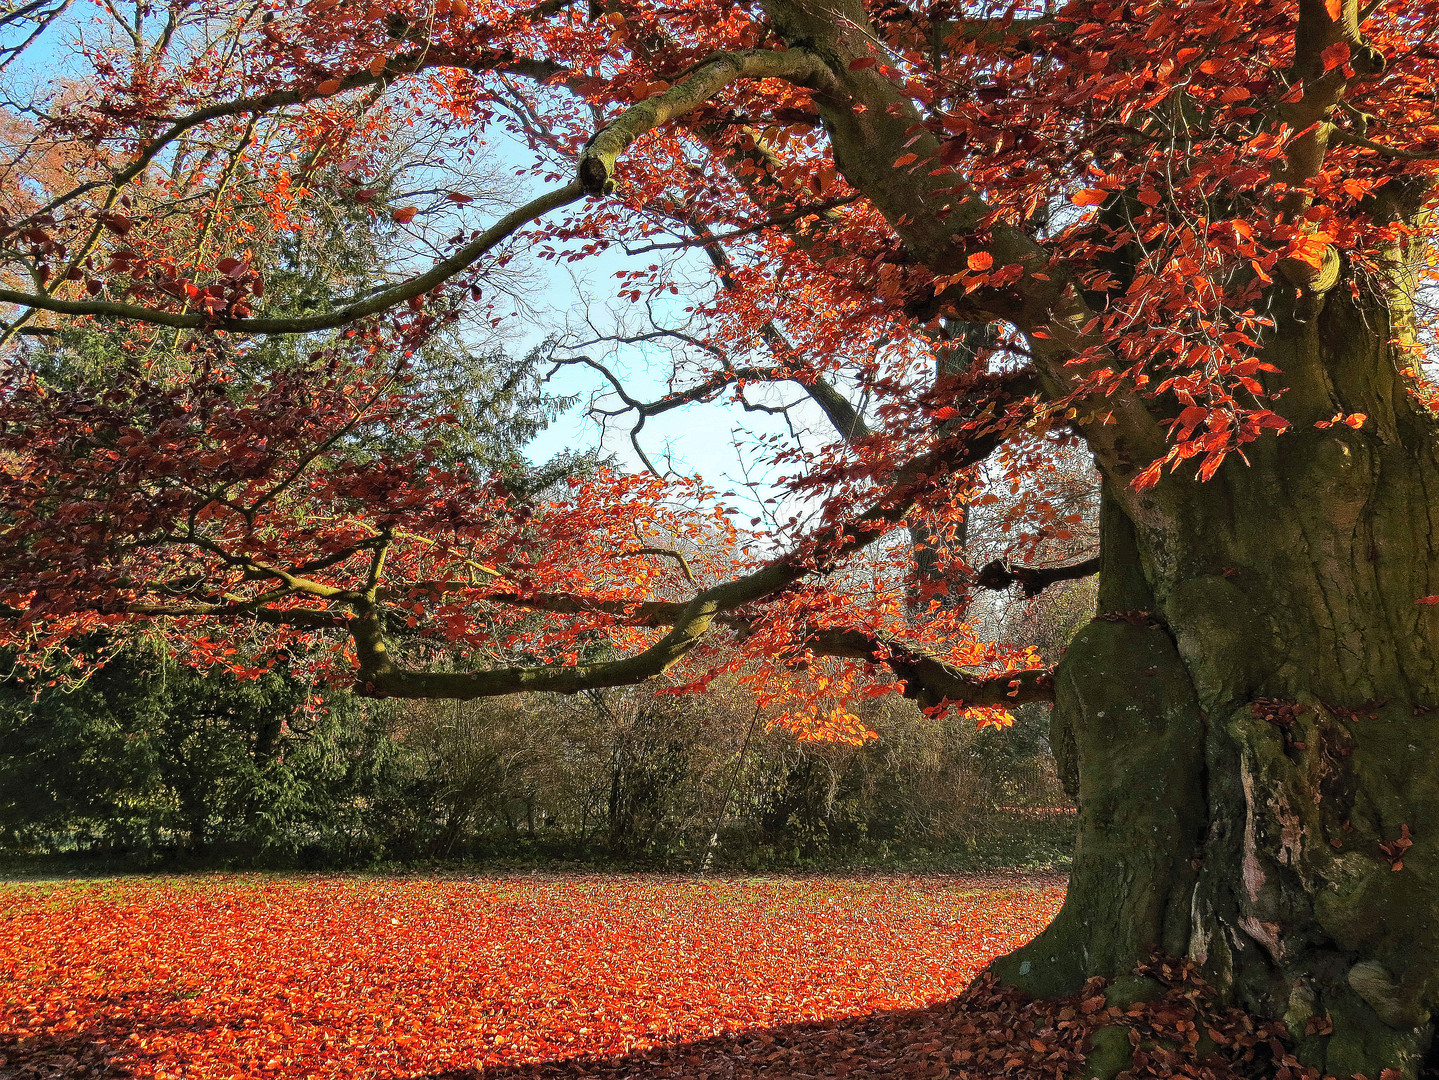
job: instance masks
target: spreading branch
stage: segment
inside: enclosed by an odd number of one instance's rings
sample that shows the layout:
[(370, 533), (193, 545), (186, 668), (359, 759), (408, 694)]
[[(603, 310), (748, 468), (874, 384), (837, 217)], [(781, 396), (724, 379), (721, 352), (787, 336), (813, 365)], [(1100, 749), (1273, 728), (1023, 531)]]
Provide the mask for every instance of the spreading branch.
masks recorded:
[(528, 691), (569, 693), (636, 683), (658, 676), (679, 662), (705, 638), (720, 617), (779, 594), (813, 574), (827, 572), (845, 558), (867, 547), (903, 520), (936, 476), (983, 461), (1009, 436), (1014, 419), (1009, 410), (1037, 389), (1031, 374), (1021, 373), (1002, 380), (985, 403), (1006, 400), (1009, 406), (993, 420), (955, 437), (897, 470), (889, 487), (861, 513), (804, 546), (752, 573), (700, 591), (675, 616), (671, 629), (645, 650), (622, 659), (588, 664), (557, 664), (463, 672), (429, 672), (404, 669), (391, 658), (385, 640), (382, 614), (368, 599), (350, 603), (354, 614), (350, 626), (360, 663), (358, 682), (364, 691), (381, 697), (466, 699)]
[(581, 199), (583, 192), (577, 181), (549, 191), (510, 212), (484, 232), (423, 273), (363, 299), (358, 299), (318, 315), (291, 317), (231, 317), (169, 311), (113, 301), (70, 300), (0, 288), (0, 303), (14, 304), (28, 309), (42, 309), (69, 316), (90, 316), (151, 323), (179, 329), (205, 329), (257, 335), (294, 335), (333, 329), (381, 313), (432, 291), (467, 269), (509, 237), (548, 212)]
[(905, 695), (928, 709), (948, 705), (968, 707), (1014, 707), (1028, 703), (1053, 701), (1053, 677), (1049, 668), (1039, 668), (993, 673), (963, 669), (946, 663), (922, 651), (892, 639), (856, 630), (827, 629), (811, 634), (805, 641), (815, 652), (867, 660), (887, 665), (906, 684)]

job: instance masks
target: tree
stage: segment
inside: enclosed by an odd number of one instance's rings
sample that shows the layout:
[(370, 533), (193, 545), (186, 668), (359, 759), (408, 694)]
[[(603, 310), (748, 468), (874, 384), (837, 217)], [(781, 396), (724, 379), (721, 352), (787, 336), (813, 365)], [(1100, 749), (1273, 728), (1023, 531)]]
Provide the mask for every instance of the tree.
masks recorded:
[[(90, 390), (49, 388), (13, 344), (4, 403), (4, 591), (14, 641), (36, 657), (85, 630), (157, 619), (205, 655), (219, 634), (265, 629), (276, 643), (330, 634), (369, 694), (457, 698), (633, 684), (684, 663), (705, 674), (768, 658), (765, 693), (795, 695), (795, 720), (859, 736), (843, 702), (880, 669), (924, 705), (981, 710), (1052, 697), (1055, 748), (1075, 766), (1082, 822), (1066, 908), (1045, 935), (996, 966), (1002, 976), (1042, 995), (1129, 970), (1156, 949), (1193, 957), (1235, 1001), (1288, 1022), (1305, 1058), (1333, 1074), (1420, 1069), (1439, 1004), (1439, 754), (1439, 566), (1434, 553), (1439, 457), (1426, 304), (1432, 279), (1439, 9), (1424, 0), (1073, 1), (1061, 7), (835, 0), (596, 2), (587, 16), (560, 0), (523, 7), (317, 1), (293, 9), (236, 14), (220, 3), (147, 8), (87, 43), (71, 85), (9, 117), (5, 275), (11, 342), (79, 321), (122, 339), (140, 325), (179, 330), (191, 366), (154, 379), (134, 364)], [(442, 424), (404, 360), (461, 312), (505, 313), (486, 285), (519, 258), (582, 260), (617, 245), (705, 254), (715, 287), (676, 299), (679, 262), (625, 271), (618, 298), (700, 323), (670, 396), (743, 395), (755, 381), (794, 382), (872, 403), (872, 436), (776, 451), (801, 511), (762, 537), (746, 537), (700, 484), (598, 474), (561, 499), (526, 499), (443, 465), (422, 435)], [(1031, 652), (997, 649), (937, 599), (915, 620), (900, 525), (943, 538), (997, 479), (1024, 495), (1016, 555), (1072, 527), (1026, 479), (1079, 439), (1102, 476), (1098, 609), (1051, 674)], [(308, 313), (271, 313), (227, 168), (243, 161), (276, 232), (303, 233), (306, 197), (323, 186), (375, 211), (374, 148), (418, 123), (446, 133), (429, 201), (385, 207), (414, 271)], [(481, 226), (446, 179), (503, 130), (527, 149), (543, 192)], [(255, 341), (304, 334), (311, 352), (264, 383), (237, 374)], [(363, 431), (415, 431), (406, 454), (346, 455)], [(944, 363), (949, 326), (996, 327), (964, 365)], [(192, 259), (174, 258), (198, 205), (224, 224)]]
[(387, 737), (383, 719), (342, 692), (325, 696), (281, 666), (258, 678), (238, 679), (227, 672), (196, 671), (170, 659), (162, 642), (131, 642), (76, 685), (47, 687), (37, 695), (31, 688), (0, 684), (0, 847), (10, 853), (87, 850), (142, 859), (178, 854), (251, 863), (362, 861), (400, 849), (412, 828), (405, 812), (431, 809), (406, 790), (415, 784), (406, 752)]

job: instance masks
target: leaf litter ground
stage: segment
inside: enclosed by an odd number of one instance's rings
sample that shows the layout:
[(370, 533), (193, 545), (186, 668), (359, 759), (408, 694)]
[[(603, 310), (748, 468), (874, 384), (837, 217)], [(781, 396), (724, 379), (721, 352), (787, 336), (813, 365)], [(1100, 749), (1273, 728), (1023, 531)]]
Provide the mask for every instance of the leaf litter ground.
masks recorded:
[(209, 875), (0, 885), (0, 1079), (33, 1080), (68, 1078), (397, 1077), (449, 1080), (600, 1077), (669, 1080), (958, 1077), (1056, 1080), (1079, 1073), (1096, 1027), (1115, 1024), (1134, 1049), (1132, 1076), (1229, 1080), (1241, 1076), (1305, 1077), (1271, 1027), (1210, 1004), (1193, 971), (1160, 963), (1145, 969), (1157, 999), (1112, 1005), (1098, 979), (1072, 1000), (1028, 1002), (979, 973), (989, 959), (1026, 941), (1046, 925), (1063, 901), (1062, 878), (1004, 876), (694, 878), (580, 875), (467, 878)]
[(933, 1005), (957, 994), (990, 958), (1035, 935), (1055, 913), (1064, 895), (1060, 879), (924, 877), (710, 879), (600, 876), (408, 878), (205, 876), (0, 885), (0, 1073), (81, 1075), (98, 1067), (110, 1075), (210, 1077), (280, 1075), (315, 1077), (416, 1076), (575, 1058), (598, 1060), (719, 1036)]

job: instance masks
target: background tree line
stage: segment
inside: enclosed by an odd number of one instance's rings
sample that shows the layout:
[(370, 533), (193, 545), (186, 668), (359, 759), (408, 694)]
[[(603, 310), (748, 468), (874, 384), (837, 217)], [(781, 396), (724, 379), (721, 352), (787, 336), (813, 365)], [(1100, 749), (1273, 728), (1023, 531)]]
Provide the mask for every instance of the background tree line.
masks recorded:
[(1046, 711), (1022, 712), (1012, 728), (978, 730), (965, 718), (929, 718), (907, 701), (883, 699), (863, 714), (878, 736), (859, 745), (806, 741), (769, 724), (738, 685), (717, 684), (704, 694), (675, 695), (660, 687), (468, 702), (374, 702), (315, 687), (282, 664), (258, 680), (180, 666), (159, 646), (130, 645), (78, 684), (34, 689), (11, 678), (0, 689), (0, 853), (11, 860), (52, 856), (137, 863), (176, 861), (269, 866), (350, 866), (443, 859), (568, 860), (677, 868), (795, 866), (916, 860), (955, 865), (1057, 864), (1066, 859), (1070, 820), (1046, 740)]

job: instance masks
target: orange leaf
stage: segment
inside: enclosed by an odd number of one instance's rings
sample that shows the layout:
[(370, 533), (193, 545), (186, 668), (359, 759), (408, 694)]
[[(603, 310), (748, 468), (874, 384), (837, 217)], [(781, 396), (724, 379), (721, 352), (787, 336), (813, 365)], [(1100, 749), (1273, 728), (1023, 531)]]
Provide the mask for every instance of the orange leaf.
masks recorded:
[(373, 76), (378, 77), (383, 71), (387, 62), (387, 57), (383, 55), (376, 55), (370, 62), (368, 66), (369, 73)]
[(986, 271), (992, 268), (994, 260), (992, 255), (987, 252), (977, 252), (967, 257), (967, 264), (970, 270), (979, 272)]
[(915, 153), (908, 153), (901, 156), (895, 160), (894, 165), (898, 167), (910, 164), (919, 159)]
[(407, 206), (394, 211), (391, 216), (394, 221), (401, 224), (407, 223), (414, 219), (418, 212), (418, 208), (413, 206)]
[(1154, 486), (1158, 481), (1162, 473), (1163, 458), (1150, 464), (1133, 482), (1133, 486), (1138, 490), (1144, 490)]
[(1208, 410), (1200, 406), (1188, 406), (1182, 410), (1178, 418), (1178, 422), (1185, 435), (1205, 419), (1208, 415)]
[(1071, 195), (1071, 202), (1078, 206), (1096, 206), (1102, 204), (1108, 197), (1108, 193), (1101, 189), (1083, 189)]
[(336, 79), (328, 79), (318, 84), (315, 88), (316, 94), (320, 96), (329, 96), (334, 94), (339, 91), (341, 84), (340, 80)]
[(1326, 234), (1317, 232), (1310, 234), (1302, 234), (1291, 241), (1287, 256), (1316, 269), (1323, 269), (1325, 255), (1329, 245), (1330, 237)]

